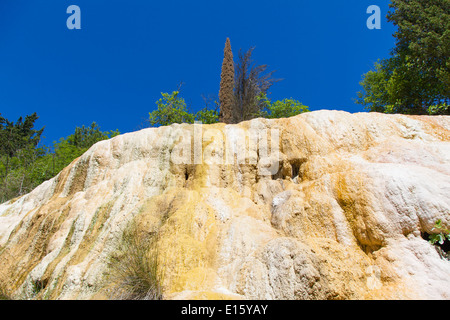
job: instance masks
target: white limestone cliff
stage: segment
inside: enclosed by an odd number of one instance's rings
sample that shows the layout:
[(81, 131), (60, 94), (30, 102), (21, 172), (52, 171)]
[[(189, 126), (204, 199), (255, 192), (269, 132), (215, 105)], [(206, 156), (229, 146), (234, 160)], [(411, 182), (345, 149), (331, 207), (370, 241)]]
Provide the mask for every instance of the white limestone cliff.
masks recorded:
[(108, 262), (119, 246), (124, 229), (133, 220), (144, 235), (158, 234), (157, 255), (163, 275), (164, 299), (450, 299), (450, 263), (421, 235), (433, 233), (434, 222), (440, 219), (446, 228), (450, 228), (450, 117), (407, 116), (372, 113), (351, 114), (338, 111), (316, 111), (291, 118), (274, 120), (258, 119), (236, 125), (175, 125), (125, 134), (96, 144), (53, 179), (44, 183), (29, 194), (0, 205), (0, 287), (16, 299), (106, 299), (112, 281)]

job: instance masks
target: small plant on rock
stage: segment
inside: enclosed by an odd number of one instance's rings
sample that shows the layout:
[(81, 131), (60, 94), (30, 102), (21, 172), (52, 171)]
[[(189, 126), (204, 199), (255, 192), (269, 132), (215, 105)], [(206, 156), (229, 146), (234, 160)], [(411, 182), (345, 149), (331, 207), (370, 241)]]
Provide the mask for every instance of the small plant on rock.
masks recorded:
[(433, 229), (431, 231), (436, 232), (428, 236), (428, 241), (435, 246), (436, 250), (443, 259), (450, 260), (450, 234), (449, 230), (443, 227), (441, 220), (437, 220)]
[(442, 222), (441, 220), (437, 220), (434, 227), (432, 230), (433, 231), (435, 230), (439, 232), (437, 233), (431, 234), (429, 238), (430, 243), (434, 245), (438, 242), (442, 246), (447, 238), (450, 242), (450, 231), (442, 226)]

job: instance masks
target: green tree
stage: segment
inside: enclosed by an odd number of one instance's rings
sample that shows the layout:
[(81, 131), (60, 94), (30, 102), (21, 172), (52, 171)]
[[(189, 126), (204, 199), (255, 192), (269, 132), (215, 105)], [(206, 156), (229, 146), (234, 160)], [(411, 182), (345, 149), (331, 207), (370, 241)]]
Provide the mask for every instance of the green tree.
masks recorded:
[(157, 105), (157, 109), (149, 113), (149, 123), (151, 127), (160, 126), (167, 126), (176, 123), (187, 123), (192, 124), (196, 121), (200, 121), (205, 124), (217, 123), (219, 120), (219, 114), (217, 104), (215, 109), (210, 109), (207, 105), (196, 113), (189, 113), (185, 100), (179, 96), (180, 92), (174, 90), (171, 94), (167, 93), (161, 93), (162, 97), (156, 103)]
[(157, 106), (157, 109), (149, 113), (149, 117), (148, 121), (151, 126), (166, 126), (170, 125), (174, 123), (193, 123), (195, 119), (194, 115), (188, 112), (186, 104), (184, 99), (179, 96), (179, 91), (173, 91), (171, 94), (167, 93), (161, 93), (162, 97), (156, 102)]
[(209, 107), (204, 107), (204, 108), (198, 111), (195, 115), (195, 120), (203, 123), (204, 124), (213, 124), (219, 122), (219, 114), (217, 110), (209, 109), (207, 108)]
[(67, 137), (67, 142), (72, 145), (79, 149), (88, 149), (94, 144), (100, 141), (109, 139), (120, 134), (118, 130), (115, 131), (105, 132), (100, 131), (100, 128), (96, 122), (94, 122), (88, 127), (83, 126), (81, 127), (76, 127), (74, 134)]
[(260, 112), (260, 116), (266, 118), (271, 119), (284, 118), (288, 118), (302, 113), (309, 112), (309, 108), (298, 101), (294, 99), (289, 99), (279, 100), (272, 103), (268, 98), (267, 95), (262, 93), (257, 99), (262, 106), (262, 111)]
[(359, 92), (357, 102), (364, 105), (368, 110), (391, 113), (420, 114), (449, 114), (450, 94), (450, 2), (446, 0), (392, 0), (390, 6), (393, 10), (389, 12), (387, 18), (397, 27), (397, 31), (394, 35), (397, 44), (391, 53), (391, 57), (375, 64), (375, 70), (364, 75), (361, 84), (364, 90)]
[(202, 122), (204, 124), (211, 124), (218, 123), (220, 120), (220, 104), (218, 101), (218, 97), (215, 95), (210, 95), (208, 96), (202, 95), (202, 97), (204, 101), (204, 108), (198, 111), (195, 115), (195, 120), (198, 121)]
[(21, 117), (14, 123), (5, 118), (0, 115), (0, 175), (2, 183), (0, 189), (0, 201), (3, 201), (14, 196), (22, 194), (25, 191), (28, 184), (28, 172), (33, 169), (35, 159), (45, 153), (43, 149), (38, 147), (44, 128), (37, 130), (33, 128), (38, 117), (36, 113), (34, 114), (25, 116), (25, 120)]
[[(0, 116), (0, 140), (1, 144), (0, 163), (0, 177), (2, 178), (0, 188), (0, 203), (30, 192), (36, 187), (45, 181), (53, 177), (74, 160), (80, 156), (95, 143), (99, 141), (111, 138), (119, 134), (118, 130), (103, 133), (94, 121), (89, 127), (83, 126), (75, 129), (75, 133), (65, 138), (61, 138), (58, 143), (54, 142), (53, 149), (43, 146), (39, 146), (40, 138), (44, 129), (38, 130), (34, 129), (34, 123), (38, 118), (35, 113), (31, 116), (27, 116), (24, 122), (21, 117), (15, 124)], [(13, 143), (8, 143), (7, 139), (11, 139)]]
[(83, 154), (93, 145), (97, 142), (110, 139), (120, 134), (119, 130), (111, 131), (101, 131), (97, 123), (93, 122), (90, 126), (86, 127), (84, 125), (81, 127), (76, 127), (74, 133), (65, 138), (61, 138), (58, 142), (54, 142), (54, 152), (49, 154), (47, 160), (48, 167), (51, 167), (51, 176), (54, 176), (71, 163), (75, 159), (79, 157)]
[(386, 60), (375, 62), (374, 69), (363, 75), (363, 78), (360, 84), (364, 90), (358, 92), (358, 98), (357, 102), (362, 105), (367, 109), (374, 112), (388, 112), (387, 110), (392, 109), (390, 105), (390, 97), (388, 91), (388, 85), (392, 74), (386, 66), (386, 64), (390, 61)]
[(25, 116), (25, 121), (21, 116), (16, 123), (11, 122), (0, 115), (0, 154), (12, 157), (22, 149), (30, 146), (35, 147), (39, 144), (44, 128), (37, 130), (34, 129), (34, 123), (39, 118), (35, 112), (34, 114)]
[[(432, 100), (439, 101), (444, 97), (449, 98), (450, 92), (450, 2), (446, 0), (392, 0), (390, 7), (394, 9), (387, 14), (388, 21), (392, 22), (398, 29), (394, 36), (396, 39), (396, 46), (393, 51), (398, 56), (406, 62), (410, 64), (410, 69), (416, 73), (421, 75), (421, 79), (429, 81), (429, 86), (426, 91), (430, 91), (429, 95)], [(431, 92), (431, 87), (435, 89)]]

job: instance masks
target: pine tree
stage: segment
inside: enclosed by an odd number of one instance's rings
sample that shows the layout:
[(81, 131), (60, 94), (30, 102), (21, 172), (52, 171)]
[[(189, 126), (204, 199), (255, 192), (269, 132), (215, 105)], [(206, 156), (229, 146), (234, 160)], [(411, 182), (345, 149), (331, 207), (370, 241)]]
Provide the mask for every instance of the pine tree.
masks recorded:
[(234, 109), (235, 104), (234, 97), (234, 67), (233, 56), (231, 48), (230, 40), (231, 39), (227, 38), (224, 51), (224, 57), (222, 67), (221, 79), (219, 95), (220, 106), (220, 110), (219, 121), (227, 124), (234, 123)]

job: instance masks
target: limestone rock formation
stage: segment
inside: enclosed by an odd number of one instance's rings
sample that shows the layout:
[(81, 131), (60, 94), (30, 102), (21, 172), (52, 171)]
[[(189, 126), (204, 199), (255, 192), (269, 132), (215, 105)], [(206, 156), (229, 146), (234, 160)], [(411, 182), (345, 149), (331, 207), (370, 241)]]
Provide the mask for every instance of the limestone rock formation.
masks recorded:
[(125, 134), (96, 144), (54, 178), (46, 182), (27, 195), (0, 205), (0, 289), (17, 299), (108, 299), (115, 280), (111, 268), (111, 257), (118, 254), (124, 231), (132, 221), (142, 237), (154, 237), (156, 245), (151, 254), (157, 259), (162, 278), (164, 299), (450, 299), (450, 263), (422, 235), (435, 233), (434, 224), (439, 218), (445, 227), (450, 228), (450, 117), (405, 116), (370, 113), (351, 114), (339, 111), (317, 111), (286, 119), (258, 119), (234, 125), (175, 125)]

